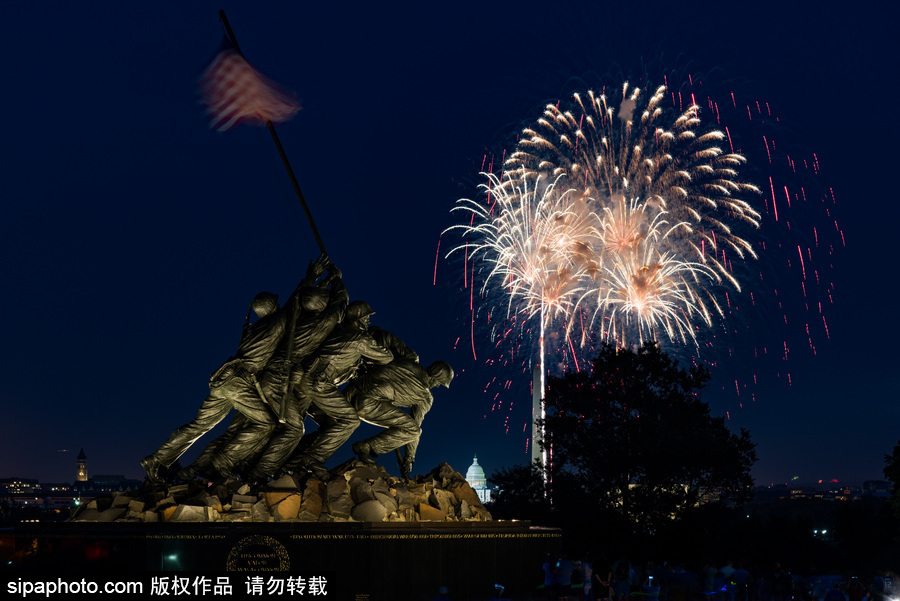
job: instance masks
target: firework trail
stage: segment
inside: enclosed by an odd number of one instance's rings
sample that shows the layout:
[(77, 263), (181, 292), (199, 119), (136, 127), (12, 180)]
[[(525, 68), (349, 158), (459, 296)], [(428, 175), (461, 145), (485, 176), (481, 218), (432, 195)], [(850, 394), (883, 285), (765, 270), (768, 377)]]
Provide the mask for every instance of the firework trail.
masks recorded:
[[(773, 386), (783, 390), (792, 386), (792, 366), (796, 358), (817, 356), (817, 347), (830, 339), (827, 315), (835, 301), (835, 287), (831, 279), (836, 253), (845, 245), (843, 233), (835, 217), (836, 202), (833, 190), (822, 183), (819, 160), (816, 154), (797, 141), (794, 131), (785, 127), (769, 103), (733, 92), (721, 102), (709, 96), (701, 102), (717, 122), (730, 124), (725, 129), (730, 147), (749, 157), (754, 179), (764, 185), (761, 199), (762, 229), (755, 245), (765, 260), (755, 262), (752, 269), (746, 269), (740, 279), (748, 284), (750, 292), (739, 297), (725, 297), (726, 327), (709, 335), (701, 350), (704, 360), (717, 374), (732, 373), (733, 379), (717, 378), (724, 393), (735, 393), (738, 407), (747, 401), (756, 402), (758, 393)], [(699, 95), (703, 83), (695, 77), (689, 88), (669, 91), (674, 103), (686, 94)], [(741, 134), (732, 140), (732, 131)]]

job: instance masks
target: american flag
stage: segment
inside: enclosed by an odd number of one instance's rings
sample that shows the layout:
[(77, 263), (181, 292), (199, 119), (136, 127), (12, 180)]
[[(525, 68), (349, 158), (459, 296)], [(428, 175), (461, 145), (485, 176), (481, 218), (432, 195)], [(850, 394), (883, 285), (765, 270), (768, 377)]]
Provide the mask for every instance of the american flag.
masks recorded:
[(200, 89), (203, 100), (211, 117), (211, 127), (223, 132), (243, 121), (249, 121), (264, 125), (267, 121), (278, 122), (286, 121), (293, 117), (300, 108), (297, 101), (253, 68), (231, 43), (226, 38), (220, 51), (200, 78)]

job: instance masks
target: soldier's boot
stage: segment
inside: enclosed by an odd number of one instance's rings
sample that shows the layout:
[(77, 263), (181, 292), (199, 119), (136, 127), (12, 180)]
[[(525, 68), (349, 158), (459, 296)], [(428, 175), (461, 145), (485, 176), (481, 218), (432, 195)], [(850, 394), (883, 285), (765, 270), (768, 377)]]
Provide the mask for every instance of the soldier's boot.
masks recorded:
[(176, 475), (179, 479), (185, 482), (192, 482), (198, 477), (199, 473), (197, 469), (193, 467), (189, 466), (178, 471)]
[(326, 466), (312, 458), (303, 458), (294, 464), (296, 465), (295, 472), (306, 472), (310, 473), (320, 480), (325, 481), (330, 480), (331, 475)]
[(378, 454), (373, 453), (370, 445), (366, 440), (356, 442), (352, 445), (352, 449), (362, 463), (373, 466), (377, 464), (374, 459)]
[(234, 470), (234, 465), (229, 461), (220, 456), (213, 459), (211, 469), (212, 472), (216, 474), (219, 480), (224, 481), (234, 480), (235, 481), (239, 481), (240, 479)]
[(163, 483), (162, 479), (159, 475), (159, 469), (162, 465), (161, 461), (154, 455), (149, 455), (141, 460), (140, 463), (142, 467), (147, 473), (147, 478), (151, 484), (157, 485)]

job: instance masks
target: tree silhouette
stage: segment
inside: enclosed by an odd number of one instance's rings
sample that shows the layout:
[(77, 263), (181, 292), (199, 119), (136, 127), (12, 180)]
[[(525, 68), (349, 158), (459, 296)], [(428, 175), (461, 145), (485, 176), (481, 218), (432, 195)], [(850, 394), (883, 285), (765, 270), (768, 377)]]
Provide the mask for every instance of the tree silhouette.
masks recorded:
[(897, 443), (891, 455), (885, 455), (885, 465), (883, 472), (886, 478), (893, 483), (892, 496), (890, 502), (897, 516), (900, 517), (900, 442)]
[[(731, 433), (722, 418), (711, 417), (708, 405), (700, 400), (699, 392), (710, 377), (706, 368), (694, 366), (685, 371), (653, 342), (634, 350), (620, 349), (605, 344), (589, 370), (549, 379), (544, 442), (550, 457), (548, 495), (551, 506), (562, 511), (573, 502), (605, 512), (615, 511), (635, 526), (636, 531), (652, 532), (706, 498), (710, 500), (730, 499), (739, 502), (749, 499), (753, 482), (749, 472), (757, 457), (748, 432)], [(497, 500), (510, 506), (513, 494), (534, 503), (535, 478), (540, 478), (540, 472), (522, 470), (499, 474), (503, 483), (492, 477), (492, 482), (507, 486)]]

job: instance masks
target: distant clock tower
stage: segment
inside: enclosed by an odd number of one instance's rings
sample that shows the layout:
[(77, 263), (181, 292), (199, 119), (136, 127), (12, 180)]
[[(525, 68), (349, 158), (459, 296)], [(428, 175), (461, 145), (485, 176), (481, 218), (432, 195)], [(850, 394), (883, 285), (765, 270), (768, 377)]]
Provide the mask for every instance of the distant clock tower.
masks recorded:
[(87, 461), (87, 457), (84, 452), (83, 447), (76, 459), (76, 475), (75, 482), (88, 482)]

